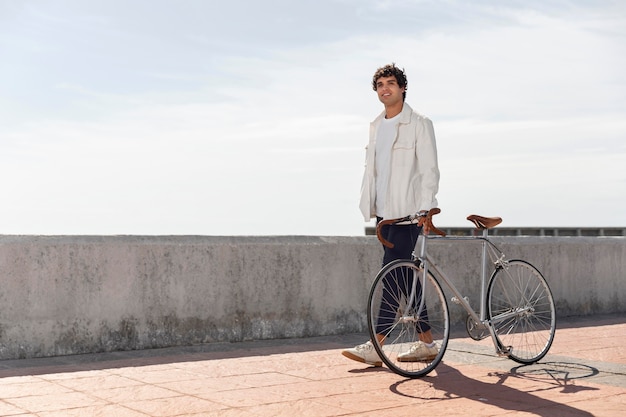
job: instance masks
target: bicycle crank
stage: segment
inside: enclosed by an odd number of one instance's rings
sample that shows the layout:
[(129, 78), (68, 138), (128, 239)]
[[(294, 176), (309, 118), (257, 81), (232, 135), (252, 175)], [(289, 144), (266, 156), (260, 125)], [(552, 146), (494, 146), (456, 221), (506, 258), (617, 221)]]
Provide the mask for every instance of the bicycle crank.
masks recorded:
[(489, 334), (488, 330), (486, 326), (473, 320), (473, 318), (468, 314), (466, 321), (466, 329), (469, 336), (474, 340), (478, 341), (486, 338)]

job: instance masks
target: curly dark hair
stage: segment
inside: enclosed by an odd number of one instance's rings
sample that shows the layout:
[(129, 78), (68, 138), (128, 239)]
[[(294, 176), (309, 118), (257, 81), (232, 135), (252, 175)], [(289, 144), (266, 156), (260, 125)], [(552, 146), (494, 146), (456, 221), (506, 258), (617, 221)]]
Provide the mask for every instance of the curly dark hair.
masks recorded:
[(395, 77), (400, 88), (404, 87), (405, 91), (403, 94), (403, 101), (406, 97), (406, 93), (408, 82), (404, 70), (397, 67), (395, 63), (391, 63), (377, 69), (373, 77), (372, 84), (373, 90), (376, 91), (377, 89), (377, 82), (379, 78), (384, 77)]

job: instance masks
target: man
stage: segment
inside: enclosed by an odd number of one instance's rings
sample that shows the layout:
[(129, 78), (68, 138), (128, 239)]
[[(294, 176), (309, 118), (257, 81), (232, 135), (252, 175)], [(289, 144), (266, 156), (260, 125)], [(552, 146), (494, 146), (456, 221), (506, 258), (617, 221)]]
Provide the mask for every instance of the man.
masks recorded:
[[(385, 109), (370, 125), (369, 143), (366, 149), (366, 163), (361, 192), (360, 208), (366, 221), (376, 217), (377, 221), (402, 217), (417, 213), (424, 214), (437, 205), (436, 195), (438, 190), (439, 176), (435, 138), (432, 122), (424, 116), (417, 113), (405, 102), (407, 86), (405, 72), (393, 64), (380, 67), (373, 76), (372, 86)], [(421, 229), (416, 224), (384, 226), (383, 237), (395, 245), (392, 249), (384, 247), (383, 265), (397, 259), (410, 259)], [(401, 361), (425, 361), (434, 359), (438, 352), (430, 331), (424, 328), (419, 334), (419, 341), (397, 357)], [(344, 356), (357, 361), (381, 367), (382, 363), (370, 340), (368, 342), (342, 352)], [(384, 343), (385, 334), (377, 334), (378, 341)]]

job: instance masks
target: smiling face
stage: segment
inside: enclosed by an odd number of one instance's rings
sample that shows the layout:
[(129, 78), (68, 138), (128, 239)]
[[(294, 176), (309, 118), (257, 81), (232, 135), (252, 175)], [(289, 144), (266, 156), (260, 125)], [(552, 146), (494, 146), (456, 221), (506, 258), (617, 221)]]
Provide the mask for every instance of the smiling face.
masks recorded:
[(384, 66), (377, 69), (372, 79), (372, 87), (377, 93), (379, 100), (384, 104), (387, 118), (391, 118), (402, 111), (408, 84), (406, 76), (403, 69), (398, 68), (394, 63)]
[(400, 86), (395, 76), (390, 76), (386, 77), (382, 76), (376, 80), (376, 90), (379, 100), (387, 107), (393, 107), (403, 103), (404, 97), (405, 87), (400, 87)]

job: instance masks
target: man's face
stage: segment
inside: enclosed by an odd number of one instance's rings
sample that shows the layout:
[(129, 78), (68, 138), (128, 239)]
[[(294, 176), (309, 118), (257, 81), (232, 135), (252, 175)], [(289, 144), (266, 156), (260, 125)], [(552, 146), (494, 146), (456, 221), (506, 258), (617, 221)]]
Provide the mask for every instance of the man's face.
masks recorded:
[(380, 77), (376, 82), (376, 91), (378, 95), (379, 100), (386, 106), (393, 105), (403, 101), (403, 94), (406, 88), (402, 87), (403, 88), (399, 87), (397, 80), (393, 75), (389, 77)]

